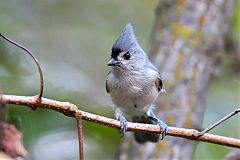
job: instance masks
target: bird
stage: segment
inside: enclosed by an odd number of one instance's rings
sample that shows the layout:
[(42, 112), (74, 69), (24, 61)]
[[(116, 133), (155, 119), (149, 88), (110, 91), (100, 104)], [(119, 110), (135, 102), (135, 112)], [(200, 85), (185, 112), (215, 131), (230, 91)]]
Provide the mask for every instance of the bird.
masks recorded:
[(147, 55), (144, 51), (140, 46), (138, 42), (134, 33), (132, 25), (129, 23), (127, 23), (123, 30), (113, 45), (111, 51), (111, 55), (110, 59), (107, 64), (107, 65), (112, 67), (107, 76), (106, 83), (106, 90), (110, 95), (111, 99), (114, 104), (115, 108), (115, 116), (117, 120), (119, 120), (121, 125), (120, 132), (124, 135), (127, 130), (127, 124), (128, 122), (125, 117), (126, 115), (131, 118), (132, 122), (139, 123), (155, 124), (159, 125), (161, 129), (161, 133), (134, 132), (134, 137), (137, 143), (153, 142), (157, 142), (165, 137), (167, 133), (167, 125), (155, 115), (154, 110), (154, 103), (159, 94), (166, 92), (163, 86), (162, 78), (159, 71), (150, 61)]

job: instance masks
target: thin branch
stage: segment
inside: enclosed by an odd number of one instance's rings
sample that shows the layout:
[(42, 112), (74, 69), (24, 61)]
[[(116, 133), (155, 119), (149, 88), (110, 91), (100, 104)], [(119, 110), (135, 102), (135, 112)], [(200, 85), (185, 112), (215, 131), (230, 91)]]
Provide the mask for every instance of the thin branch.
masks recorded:
[(203, 135), (217, 126), (233, 116), (239, 113), (240, 112), (240, 108), (239, 108), (237, 109), (236, 109), (232, 112), (227, 115), (212, 125), (199, 133), (198, 132), (198, 136), (202, 136)]
[[(101, 116), (86, 112), (79, 110), (76, 105), (73, 104), (68, 102), (62, 102), (44, 98), (40, 101), (37, 100), (37, 97), (31, 96), (23, 96), (7, 95), (3, 95), (0, 99), (0, 103), (13, 104), (22, 105), (30, 107), (34, 106), (38, 108), (44, 108), (54, 110), (62, 113), (67, 116), (71, 117), (75, 117), (79, 115), (82, 115), (82, 119), (89, 121), (107, 126), (114, 128), (120, 129), (120, 122), (116, 120)], [(198, 136), (199, 132), (197, 130), (180, 128), (173, 127), (169, 127), (168, 130), (167, 135), (177, 137), (179, 137), (187, 139), (201, 141), (222, 145), (233, 147), (240, 148), (240, 140), (238, 139), (221, 136), (214, 135), (210, 134), (206, 134), (200, 137)], [(160, 133), (161, 129), (158, 125), (135, 123), (128, 122), (128, 131), (140, 131), (156, 133)]]
[(20, 48), (29, 54), (35, 62), (37, 66), (40, 78), (40, 87), (39, 96), (38, 94), (39, 99), (41, 99), (43, 94), (43, 76), (39, 61), (37, 59), (31, 51), (22, 45), (21, 45), (14, 41), (8, 38), (0, 33), (0, 36), (7, 41), (11, 43)]
[(83, 128), (82, 123), (82, 115), (80, 114), (76, 114), (77, 127), (78, 133), (79, 148), (79, 160), (84, 160), (84, 156), (83, 143), (83, 133), (82, 126)]

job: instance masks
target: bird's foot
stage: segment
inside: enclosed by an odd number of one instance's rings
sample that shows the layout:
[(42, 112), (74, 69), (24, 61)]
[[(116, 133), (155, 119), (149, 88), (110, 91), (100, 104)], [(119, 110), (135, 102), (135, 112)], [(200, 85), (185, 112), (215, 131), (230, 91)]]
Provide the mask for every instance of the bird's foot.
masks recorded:
[(153, 116), (149, 116), (149, 118), (156, 122), (158, 126), (159, 125), (161, 129), (161, 133), (162, 137), (161, 135), (161, 139), (162, 141), (167, 134), (167, 131), (168, 127), (166, 123), (165, 123), (161, 120), (154, 116), (153, 118)]
[(119, 116), (118, 119), (120, 121), (121, 127), (119, 131), (121, 134), (122, 132), (123, 137), (124, 135), (127, 130), (127, 121), (125, 117), (123, 116)]
[(161, 135), (162, 135), (161, 139), (162, 141), (167, 134), (167, 132), (168, 126), (165, 124), (167, 123), (162, 122), (164, 121), (159, 120), (158, 125), (160, 126), (161, 130)]

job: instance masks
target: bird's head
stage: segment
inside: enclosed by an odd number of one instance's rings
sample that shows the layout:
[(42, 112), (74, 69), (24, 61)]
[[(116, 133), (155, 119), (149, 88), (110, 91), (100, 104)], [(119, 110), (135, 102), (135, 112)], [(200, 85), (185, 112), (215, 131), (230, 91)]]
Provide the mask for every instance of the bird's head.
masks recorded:
[(108, 63), (108, 66), (112, 66), (115, 68), (120, 68), (126, 70), (130, 70), (140, 65), (144, 65), (146, 61), (147, 57), (146, 55), (140, 46), (137, 41), (134, 33), (131, 24), (127, 24), (124, 28), (122, 32), (119, 36), (117, 40), (115, 42), (112, 47), (111, 53), (111, 57)]

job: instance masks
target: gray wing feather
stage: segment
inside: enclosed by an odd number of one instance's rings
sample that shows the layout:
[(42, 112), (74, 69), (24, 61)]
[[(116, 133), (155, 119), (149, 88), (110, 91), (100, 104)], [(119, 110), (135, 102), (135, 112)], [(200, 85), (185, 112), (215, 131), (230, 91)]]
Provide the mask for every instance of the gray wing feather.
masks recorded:
[(163, 86), (163, 84), (161, 78), (158, 78), (155, 82), (156, 88), (157, 86), (158, 91), (162, 91), (161, 90)]
[(151, 69), (152, 69), (158, 73), (158, 76), (155, 82), (156, 88), (157, 86), (158, 91), (161, 91), (162, 87), (163, 89), (163, 84), (160, 72), (159, 71), (154, 65), (151, 65)]
[(109, 93), (108, 83), (108, 79), (109, 75), (112, 71), (109, 71), (107, 76), (106, 83), (106, 92)]

